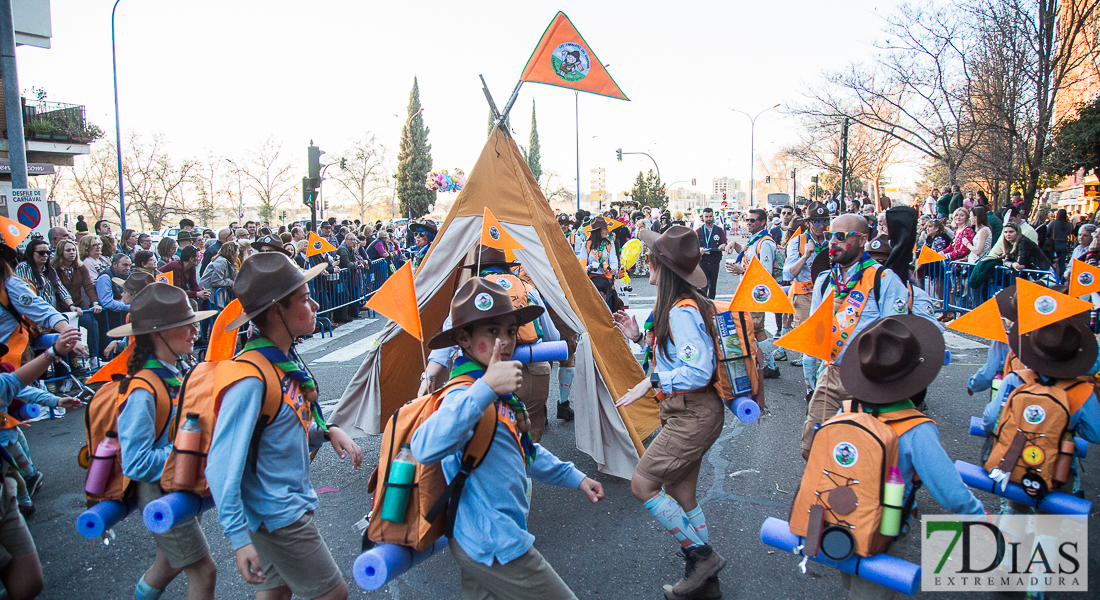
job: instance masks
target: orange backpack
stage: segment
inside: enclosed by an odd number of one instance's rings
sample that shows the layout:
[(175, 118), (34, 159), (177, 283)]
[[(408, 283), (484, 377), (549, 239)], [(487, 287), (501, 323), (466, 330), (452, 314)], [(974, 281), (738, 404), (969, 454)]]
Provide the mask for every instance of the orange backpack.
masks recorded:
[(728, 400), (746, 396), (757, 399), (762, 407), (763, 388), (760, 375), (757, 369), (755, 334), (752, 319), (746, 317), (744, 312), (721, 311), (710, 314), (703, 314), (696, 302), (689, 298), (682, 298), (673, 307), (689, 306), (696, 309), (705, 318), (711, 318), (715, 325), (714, 354), (716, 361), (716, 369), (712, 379), (712, 385), (721, 399)]
[[(801, 482), (791, 509), (790, 532), (805, 538), (807, 553), (814, 552), (822, 540), (834, 527), (851, 535), (855, 555), (866, 557), (885, 552), (894, 538), (879, 533), (884, 504), (884, 484), (889, 467), (898, 465), (898, 440), (901, 435), (919, 424), (933, 421), (915, 409), (904, 409), (878, 415), (862, 412), (850, 412), (846, 411), (825, 421), (816, 432)], [(901, 509), (903, 520), (908, 514), (916, 489), (915, 484)]]
[[(508, 273), (501, 274), (489, 274), (482, 277), (501, 286), (511, 297), (514, 308), (524, 308), (530, 304), (527, 295), (529, 290), (527, 284), (518, 277)], [(527, 345), (537, 343), (540, 338), (536, 329), (534, 320), (520, 327), (517, 331), (516, 345)]]
[(454, 524), (454, 518), (465, 481), (481, 463), (491, 447), (496, 429), (497, 420), (495, 403), (487, 408), (475, 428), (473, 436), (464, 451), (461, 469), (449, 486), (441, 464), (425, 465), (417, 463), (403, 523), (395, 523), (381, 519), (383, 499), (389, 487), (390, 465), (404, 444), (410, 443), (417, 428), (437, 410), (446, 393), (458, 385), (469, 384), (476, 380), (469, 376), (460, 376), (451, 380), (436, 392), (410, 401), (398, 408), (387, 422), (383, 433), (378, 463), (368, 482), (368, 492), (373, 493), (372, 516), (367, 529), (367, 538), (377, 543), (391, 543), (411, 547), (421, 552), (443, 535), (450, 535)]
[[(140, 388), (149, 391), (156, 399), (155, 422), (156, 434), (155, 439), (159, 439), (169, 424), (173, 402), (167, 389), (160, 377), (150, 370), (144, 369), (137, 373), (130, 379), (126, 395), (121, 392), (120, 387), (125, 378), (119, 375), (99, 388), (85, 409), (84, 420), (86, 445), (79, 451), (78, 462), (86, 469), (90, 468), (93, 452), (105, 438), (108, 431), (117, 432), (117, 420), (130, 391)], [(93, 502), (103, 500), (121, 500), (129, 494), (130, 480), (122, 474), (121, 450), (115, 454), (112, 473), (103, 494), (85, 494), (87, 500)]]
[(234, 383), (248, 377), (258, 377), (264, 384), (263, 403), (249, 446), (248, 465), (255, 473), (258, 442), (264, 430), (274, 419), (283, 404), (283, 393), (279, 371), (258, 351), (252, 350), (241, 354), (231, 360), (201, 362), (188, 372), (182, 383), (177, 399), (178, 408), (169, 433), (169, 439), (174, 441), (186, 414), (197, 413), (202, 433), (199, 452), (198, 472), (191, 486), (180, 486), (173, 481), (179, 455), (182, 451), (174, 446), (164, 465), (160, 484), (164, 492), (189, 491), (201, 496), (210, 496), (210, 491), (204, 474), (207, 459), (224, 392)]
[(1025, 477), (1039, 496), (1060, 486), (1066, 481), (1056, 481), (1055, 464), (1059, 456), (1059, 446), (1064, 434), (1070, 431), (1069, 424), (1073, 414), (1089, 399), (1094, 389), (1094, 378), (1088, 377), (1060, 380), (1050, 386), (1039, 382), (1037, 373), (1027, 368), (1015, 372), (1024, 382), (1009, 394), (992, 435), (993, 439), (990, 454), (984, 465), (987, 470), (999, 469), (1004, 472), (1011, 472), (1010, 481), (1022, 484)]

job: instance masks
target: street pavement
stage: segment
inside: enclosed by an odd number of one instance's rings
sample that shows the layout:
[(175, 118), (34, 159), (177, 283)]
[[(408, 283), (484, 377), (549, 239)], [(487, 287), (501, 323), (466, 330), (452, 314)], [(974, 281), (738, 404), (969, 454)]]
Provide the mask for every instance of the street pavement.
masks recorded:
[[(780, 361), (781, 379), (766, 381), (768, 411), (756, 424), (746, 425), (727, 412), (722, 435), (705, 457), (699, 481), (699, 498), (707, 517), (710, 542), (730, 562), (721, 575), (725, 598), (846, 598), (838, 571), (812, 562), (802, 575), (797, 557), (759, 542), (759, 526), (768, 516), (786, 519), (805, 464), (800, 455), (800, 438), (805, 406), (801, 369)], [(535, 485), (529, 527), (541, 552), (579, 598), (662, 599), (661, 585), (675, 583), (684, 571), (677, 543), (630, 494), (629, 482), (598, 473), (593, 460), (576, 449), (573, 424), (557, 421), (551, 404), (549, 426), (541, 444), (603, 483), (607, 498), (597, 504), (589, 503), (579, 491)], [(35, 499), (39, 511), (28, 521), (46, 574), (45, 599), (132, 597), (134, 585), (153, 559), (154, 545), (139, 516), (131, 515), (116, 527), (109, 542), (80, 538), (73, 521), (84, 508), (82, 489), (84, 473), (75, 460), (83, 441), (83, 412), (72, 411), (62, 419), (36, 422), (26, 430), (34, 461), (45, 474), (45, 485)], [(351, 567), (361, 545), (353, 525), (370, 510), (366, 482), (378, 456), (378, 435), (357, 440), (364, 450), (364, 465), (356, 472), (326, 445), (312, 464), (312, 483), (321, 495), (316, 521), (347, 582), (351, 598), (448, 599), (461, 598), (459, 570), (446, 551), (377, 591), (366, 593), (353, 582)], [(984, 360), (986, 343), (963, 336), (947, 336), (952, 359), (929, 389), (927, 414), (938, 423), (941, 439), (950, 457), (978, 463), (982, 440), (968, 435), (969, 416), (980, 414), (989, 392), (969, 397), (965, 381)], [(307, 340), (301, 350), (319, 381), (322, 401), (329, 411), (360, 364), (371, 340), (386, 320), (364, 318), (336, 329), (333, 338)], [(217, 598), (249, 598), (254, 594), (237, 573), (232, 551), (211, 510), (203, 517), (203, 527), (218, 569)], [(1090, 459), (1083, 463), (1086, 497), (1100, 507), (1100, 471)], [(631, 308), (643, 312), (652, 307), (655, 288), (635, 277)], [(1089, 552), (1090, 590), (1100, 589), (1100, 551)], [(944, 512), (926, 490), (919, 491), (918, 503), (925, 515)], [(721, 273), (718, 295), (729, 299), (735, 290), (736, 277)], [(185, 598), (185, 578), (181, 576), (165, 591), (164, 598)], [(919, 563), (919, 537), (911, 532), (904, 558)], [(921, 594), (928, 598), (994, 598), (994, 594)], [(1001, 505), (997, 497), (979, 492), (978, 496), (993, 513)], [(1089, 524), (1090, 545), (1100, 549), (1095, 520)], [(1056, 597), (1096, 597), (1080, 592)], [(556, 383), (550, 401), (556, 400)]]

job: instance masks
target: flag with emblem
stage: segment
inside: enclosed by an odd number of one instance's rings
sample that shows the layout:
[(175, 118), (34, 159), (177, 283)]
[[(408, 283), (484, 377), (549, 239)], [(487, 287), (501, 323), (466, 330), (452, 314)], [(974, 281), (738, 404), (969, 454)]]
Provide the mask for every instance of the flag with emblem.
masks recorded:
[(630, 101), (616, 83), (566, 15), (559, 11), (547, 28), (523, 70), (520, 80), (557, 86)]
[(831, 352), (832, 342), (831, 337), (833, 318), (831, 302), (822, 302), (818, 309), (798, 326), (774, 342), (775, 346), (809, 355), (825, 361), (831, 360)]
[(418, 340), (424, 341), (411, 264), (409, 260), (385, 281), (366, 304), (365, 308), (381, 313)]
[(337, 250), (330, 242), (319, 236), (314, 232), (310, 232), (308, 240), (308, 245), (306, 253), (306, 257), (310, 257), (327, 252), (333, 252)]
[(977, 307), (948, 323), (947, 328), (966, 333), (985, 339), (1008, 343), (1008, 339), (1001, 319), (1001, 315), (995, 298), (991, 298)]
[(157, 274), (156, 278), (156, 282), (170, 284), (168, 285), (173, 285), (174, 281), (174, 273), (170, 271), (168, 272), (162, 272)]
[(1100, 269), (1078, 259), (1073, 259), (1069, 288), (1069, 295), (1073, 297), (1079, 297), (1100, 291)]
[(927, 246), (922, 246), (920, 254), (916, 263), (917, 267), (927, 264), (947, 260), (947, 257), (941, 253), (934, 250)]
[(4, 241), (10, 248), (14, 249), (30, 234), (31, 229), (17, 221), (4, 217), (0, 217), (0, 235), (2, 235)]
[(128, 362), (133, 354), (134, 345), (132, 336), (130, 342), (127, 346), (121, 353), (99, 369), (87, 380), (86, 384), (91, 384), (111, 381), (113, 375), (126, 375)]
[(510, 250), (522, 249), (525, 247), (517, 241), (509, 234), (505, 230), (488, 207), (485, 207), (483, 214), (481, 245), (490, 247), (505, 251)]
[(238, 329), (227, 330), (226, 326), (239, 317), (244, 311), (239, 299), (233, 299), (219, 314), (212, 328), (205, 360), (210, 361), (229, 360), (234, 356), (238, 334)]
[(1057, 321), (1088, 311), (1092, 308), (1092, 304), (1074, 297), (1060, 293), (1043, 286), (1021, 278), (1017, 280), (1017, 301), (1019, 332), (1020, 336)]
[(730, 310), (748, 312), (795, 313), (794, 307), (780, 286), (761, 264), (758, 260), (752, 260), (738, 287), (730, 304)]

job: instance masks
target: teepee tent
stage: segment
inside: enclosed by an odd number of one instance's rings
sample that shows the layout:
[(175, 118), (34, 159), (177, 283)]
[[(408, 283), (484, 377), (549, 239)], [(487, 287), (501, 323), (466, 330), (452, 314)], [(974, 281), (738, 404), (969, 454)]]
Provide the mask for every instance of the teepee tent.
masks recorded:
[[(547, 303), (572, 331), (581, 333), (576, 353), (575, 424), (577, 448), (594, 458), (601, 472), (629, 479), (643, 449), (642, 443), (659, 425), (658, 404), (651, 395), (625, 407), (616, 409), (614, 402), (645, 377), (603, 301), (585, 273), (556, 222), (555, 217), (514, 141), (500, 127), (494, 129), (414, 279), (425, 340), (441, 329), (457, 286), (457, 270), (481, 239), (483, 214), (486, 206), (524, 248), (514, 252)], [(343, 429), (368, 434), (380, 433), (385, 421), (400, 405), (416, 396), (422, 365), (420, 342), (390, 322), (382, 329), (341, 399), (331, 420)]]

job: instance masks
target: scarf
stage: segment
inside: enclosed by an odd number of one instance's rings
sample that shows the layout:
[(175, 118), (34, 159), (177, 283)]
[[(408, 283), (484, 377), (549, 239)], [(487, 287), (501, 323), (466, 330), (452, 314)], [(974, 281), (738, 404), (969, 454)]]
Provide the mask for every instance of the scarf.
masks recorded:
[[(450, 375), (451, 379), (465, 374), (479, 380), (485, 373), (485, 368), (464, 356), (459, 356), (455, 361)], [(520, 445), (525, 461), (525, 466), (529, 469), (536, 456), (537, 448), (531, 440), (529, 432), (525, 432), (520, 435)], [(526, 412), (525, 404), (513, 394), (499, 396), (498, 398), (503, 401), (515, 412)]]
[(737, 260), (738, 264), (742, 262), (747, 251), (757, 242), (768, 235), (766, 226), (765, 228), (755, 234), (745, 243), (744, 248), (738, 255)]
[(840, 264), (833, 265), (830, 276), (831, 282), (834, 288), (834, 298), (839, 300), (847, 297), (861, 279), (864, 270), (878, 263), (872, 259), (868, 253), (864, 252), (860, 260), (854, 265), (855, 271), (852, 277), (847, 281), (843, 283), (843, 270)]
[(177, 374), (167, 367), (158, 359), (154, 358), (149, 358), (141, 368), (153, 371), (164, 383), (170, 395), (171, 400), (175, 401), (182, 383)]
[(328, 432), (318, 401), (318, 395), (316, 381), (296, 353), (292, 351), (293, 355), (289, 356), (285, 353), (272, 342), (263, 336), (257, 335), (246, 342), (241, 353), (256, 350), (282, 372), (299, 384), (304, 400), (310, 404), (310, 410), (314, 421), (322, 431)]

